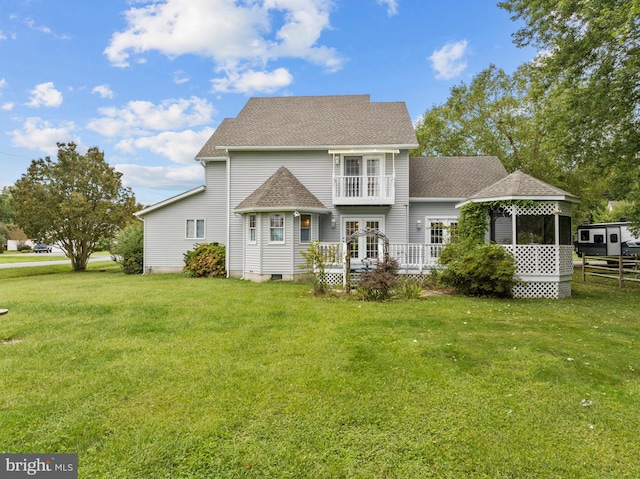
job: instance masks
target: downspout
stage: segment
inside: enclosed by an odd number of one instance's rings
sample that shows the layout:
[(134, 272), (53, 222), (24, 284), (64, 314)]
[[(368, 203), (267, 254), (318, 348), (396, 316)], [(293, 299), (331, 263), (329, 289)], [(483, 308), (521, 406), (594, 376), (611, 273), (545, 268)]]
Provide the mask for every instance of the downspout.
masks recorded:
[(241, 279), (245, 280), (246, 262), (246, 227), (245, 222), (247, 218), (245, 214), (241, 214), (242, 221), (242, 274)]
[[(396, 192), (395, 189), (396, 174), (395, 165), (395, 156), (396, 156), (395, 152), (393, 153), (392, 154), (392, 186), (394, 194), (394, 203), (395, 201)], [(408, 152), (407, 154), (407, 162), (408, 160)], [(408, 174), (407, 176), (407, 181), (408, 179)], [(408, 183), (407, 186), (408, 188)]]
[(148, 271), (147, 269), (148, 245), (147, 222), (144, 218), (142, 219), (143, 223), (143, 274), (151, 274), (151, 266)]
[(225, 256), (226, 270), (226, 277), (229, 278), (230, 276), (230, 235), (231, 214), (230, 205), (231, 182), (230, 178), (231, 172), (230, 160), (231, 160), (227, 150), (227, 214), (226, 237), (226, 252)]
[(409, 244), (410, 242), (410, 231), (409, 233), (410, 227), (410, 203), (405, 204), (405, 243)]

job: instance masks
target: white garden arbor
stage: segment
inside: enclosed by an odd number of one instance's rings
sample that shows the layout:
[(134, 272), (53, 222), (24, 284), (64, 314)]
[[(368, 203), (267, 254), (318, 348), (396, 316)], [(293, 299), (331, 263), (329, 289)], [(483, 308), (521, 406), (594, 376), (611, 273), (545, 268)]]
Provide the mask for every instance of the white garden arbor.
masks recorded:
[(457, 206), (459, 207), (467, 203), (484, 203), (490, 205), (490, 222), (487, 240), (501, 245), (512, 252), (517, 262), (516, 275), (520, 281), (513, 291), (514, 297), (525, 298), (565, 298), (571, 296), (571, 282), (573, 274), (573, 247), (571, 221), (573, 204), (579, 201), (576, 196), (539, 180), (519, 171), (515, 172), (477, 193)]

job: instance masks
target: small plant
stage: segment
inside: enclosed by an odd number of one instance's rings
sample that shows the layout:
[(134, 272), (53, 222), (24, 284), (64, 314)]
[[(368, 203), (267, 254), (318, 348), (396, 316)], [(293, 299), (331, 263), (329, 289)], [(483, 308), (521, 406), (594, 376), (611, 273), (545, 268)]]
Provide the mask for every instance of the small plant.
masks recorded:
[(388, 257), (377, 263), (374, 269), (362, 272), (360, 280), (358, 284), (357, 291), (360, 297), (366, 301), (384, 301), (390, 299), (393, 290), (398, 284), (398, 262), (393, 258)]
[(443, 285), (440, 278), (441, 272), (436, 268), (432, 268), (428, 276), (424, 278), (422, 286), (423, 288), (432, 289), (441, 289)]
[(421, 298), (422, 292), (422, 288), (421, 284), (417, 281), (413, 279), (406, 279), (401, 281), (396, 288), (395, 294), (398, 299), (407, 300), (416, 300)]
[(215, 242), (212, 243), (198, 244), (193, 251), (189, 251), (184, 254), (185, 265), (183, 271), (186, 276), (197, 277), (222, 278), (226, 276), (225, 261), (225, 246)]
[(310, 245), (306, 251), (302, 251), (301, 253), (306, 262), (299, 267), (306, 270), (313, 275), (314, 293), (318, 295), (326, 294), (330, 289), (326, 275), (326, 268), (331, 265), (337, 263), (340, 256), (340, 245), (323, 245), (318, 241), (312, 241)]

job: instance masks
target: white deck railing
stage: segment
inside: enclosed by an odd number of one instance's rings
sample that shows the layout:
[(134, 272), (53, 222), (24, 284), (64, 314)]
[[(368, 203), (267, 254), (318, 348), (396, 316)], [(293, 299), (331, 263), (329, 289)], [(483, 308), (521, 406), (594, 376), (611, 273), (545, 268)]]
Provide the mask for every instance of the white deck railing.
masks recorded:
[[(545, 275), (549, 276), (573, 274), (573, 246), (569, 245), (501, 245), (514, 254), (517, 261), (517, 275)], [(440, 254), (445, 244), (399, 243), (391, 243), (389, 247), (389, 255), (398, 262), (400, 272), (408, 271), (419, 272), (437, 267)], [(346, 250), (345, 243), (321, 243), (320, 247), (327, 252), (328, 259), (330, 251), (338, 252), (333, 255), (336, 261), (330, 266), (342, 268)], [(352, 265), (358, 265), (358, 260), (352, 260)]]
[(386, 175), (365, 177), (361, 176), (333, 176), (333, 204), (363, 205), (382, 204), (393, 204), (395, 201), (395, 179), (394, 175), (387, 176)]
[[(389, 244), (389, 256), (397, 260), (400, 270), (417, 270), (420, 272), (426, 269), (430, 269), (438, 266), (438, 260), (440, 253), (445, 245), (441, 244), (404, 243), (399, 244)], [(325, 252), (325, 258), (336, 258), (332, 266), (343, 267), (346, 250), (346, 246), (342, 243), (320, 243), (320, 249)], [(352, 265), (356, 265), (360, 263), (357, 259), (352, 259)]]

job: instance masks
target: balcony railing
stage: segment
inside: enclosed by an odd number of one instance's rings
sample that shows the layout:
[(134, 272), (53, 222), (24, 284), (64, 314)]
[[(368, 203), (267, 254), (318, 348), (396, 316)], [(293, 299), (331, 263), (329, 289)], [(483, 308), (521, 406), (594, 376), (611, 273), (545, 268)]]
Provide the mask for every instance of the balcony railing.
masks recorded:
[(334, 176), (333, 181), (333, 205), (392, 205), (395, 201), (395, 178), (393, 174), (388, 176)]

